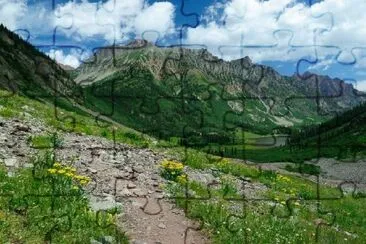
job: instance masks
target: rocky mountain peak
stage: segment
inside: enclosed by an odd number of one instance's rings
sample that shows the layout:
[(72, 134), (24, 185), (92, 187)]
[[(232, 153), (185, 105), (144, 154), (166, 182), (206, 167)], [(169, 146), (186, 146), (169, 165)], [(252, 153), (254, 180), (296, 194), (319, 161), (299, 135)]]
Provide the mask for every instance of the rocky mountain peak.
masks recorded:
[(131, 47), (138, 48), (145, 47), (149, 45), (154, 45), (146, 40), (142, 39), (136, 39), (134, 40), (133, 40), (126, 45), (126, 47)]

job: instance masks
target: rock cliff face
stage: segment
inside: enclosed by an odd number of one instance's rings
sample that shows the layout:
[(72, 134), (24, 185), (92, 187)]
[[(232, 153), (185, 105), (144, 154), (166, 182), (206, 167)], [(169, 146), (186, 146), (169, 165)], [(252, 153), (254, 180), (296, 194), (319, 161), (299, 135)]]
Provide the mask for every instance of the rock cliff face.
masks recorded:
[[(77, 69), (78, 75), (75, 81), (79, 82), (86, 80), (93, 82), (100, 80), (115, 73), (128, 68), (133, 65), (139, 65), (150, 71), (156, 79), (163, 79), (167, 76), (172, 75), (181, 75), (185, 72), (190, 72), (195, 71), (205, 77), (209, 82), (221, 85), (225, 88), (235, 87), (231, 93), (238, 93), (238, 97), (234, 96), (232, 99), (244, 97), (254, 97), (256, 98), (267, 97), (279, 98), (302, 97), (310, 99), (317, 96), (324, 99), (335, 98), (342, 99), (346, 106), (352, 106), (364, 100), (360, 95), (362, 94), (355, 90), (351, 84), (348, 84), (339, 79), (331, 79), (330, 77), (317, 75), (306, 72), (300, 76), (295, 75), (291, 77), (282, 76), (272, 68), (262, 65), (253, 64), (249, 57), (246, 57), (228, 62), (214, 56), (206, 50), (202, 49), (194, 49), (174, 47), (157, 47), (152, 44), (142, 40), (137, 40), (125, 46), (106, 47), (97, 51), (94, 57)], [(335, 105), (334, 110), (343, 109)]]

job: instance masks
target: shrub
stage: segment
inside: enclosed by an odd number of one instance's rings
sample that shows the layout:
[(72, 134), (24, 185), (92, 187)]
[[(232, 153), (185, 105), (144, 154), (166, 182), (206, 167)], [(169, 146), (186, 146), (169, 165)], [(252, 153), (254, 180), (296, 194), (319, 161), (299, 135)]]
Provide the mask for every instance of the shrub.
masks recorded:
[(168, 180), (176, 181), (177, 179), (177, 177), (181, 176), (183, 172), (183, 164), (179, 162), (170, 160), (164, 160), (161, 164), (161, 173), (162, 177)]

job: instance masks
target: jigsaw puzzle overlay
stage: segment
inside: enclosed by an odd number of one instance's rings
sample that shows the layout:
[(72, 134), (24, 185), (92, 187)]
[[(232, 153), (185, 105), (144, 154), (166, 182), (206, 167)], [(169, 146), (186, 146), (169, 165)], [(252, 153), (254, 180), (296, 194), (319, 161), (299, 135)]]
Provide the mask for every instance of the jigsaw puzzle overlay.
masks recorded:
[[(73, 31), (73, 12), (60, 16), (57, 8), (59, 1), (49, 0), (51, 8), (64, 24), (54, 29), (48, 44), (33, 45), (26, 43), (33, 34), (26, 29), (8, 31), (3, 25), (0, 30), (0, 64), (4, 69), (0, 74), (0, 159), (1, 164), (0, 201), (0, 236), (6, 243), (127, 243), (179, 243), (316, 243), (342, 242), (363, 243), (366, 239), (366, 224), (363, 218), (366, 194), (365, 139), (365, 93), (353, 89), (347, 77), (332, 78), (308, 72), (308, 68), (329, 60), (352, 70), (363, 56), (364, 47), (357, 46), (348, 51), (320, 40), (333, 28), (334, 20), (331, 12), (313, 16), (312, 43), (304, 42), (292, 29), (278, 29), (264, 34), (273, 37), (271, 43), (253, 43), (244, 38), (237, 46), (220, 45), (212, 55), (208, 43), (187, 44), (185, 37), (188, 30), (204, 27), (193, 1), (181, 0), (176, 7), (180, 18), (185, 20), (177, 29), (177, 38), (168, 45), (158, 30), (143, 31), (141, 38), (88, 49), (79, 43), (66, 43), (61, 34)], [(269, 52), (286, 56), (292, 54), (301, 57), (294, 65), (293, 76), (283, 76), (270, 67), (255, 63), (250, 56)], [(98, 2), (93, 20), (117, 37), (119, 30), (99, 16), (106, 12), (112, 16), (119, 0)], [(43, 53), (50, 50), (77, 53), (81, 65), (76, 69), (60, 66)], [(231, 19), (224, 19), (225, 25), (232, 29)], [(239, 58), (226, 62), (234, 54)]]

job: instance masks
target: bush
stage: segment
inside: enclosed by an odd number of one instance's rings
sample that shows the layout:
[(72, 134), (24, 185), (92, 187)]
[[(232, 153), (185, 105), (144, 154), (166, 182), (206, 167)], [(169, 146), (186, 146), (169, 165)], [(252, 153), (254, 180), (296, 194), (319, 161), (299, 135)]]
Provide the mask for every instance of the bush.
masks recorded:
[(168, 160), (164, 160), (161, 164), (161, 173), (162, 177), (168, 180), (174, 181), (178, 180), (176, 179), (181, 176), (183, 172), (183, 167), (184, 167), (182, 163), (175, 161)]

